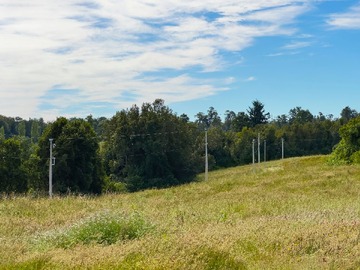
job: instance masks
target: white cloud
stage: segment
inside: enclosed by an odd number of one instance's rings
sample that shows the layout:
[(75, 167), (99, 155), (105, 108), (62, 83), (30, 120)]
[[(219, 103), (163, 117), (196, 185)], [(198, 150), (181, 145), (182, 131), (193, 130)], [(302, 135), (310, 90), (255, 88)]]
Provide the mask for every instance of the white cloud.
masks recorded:
[(252, 76), (249, 77), (245, 80), (248, 82), (255, 81), (256, 79), (256, 77)]
[(235, 81), (236, 83), (236, 79), (233, 77), (228, 77), (227, 79), (226, 77), (224, 81), (225, 85), (230, 85), (234, 83)]
[[(3, 102), (0, 113), (11, 116), (52, 118), (58, 114), (66, 114), (66, 109), (83, 103), (87, 111), (91, 111), (91, 102), (109, 102), (119, 109), (129, 106), (133, 103), (151, 101), (156, 98), (164, 98), (168, 103), (195, 99), (226, 90), (228, 79), (224, 78), (222, 82), (200, 79), (199, 73), (212, 72), (224, 69), (226, 60), (221, 53), (240, 51), (252, 45), (256, 37), (295, 34), (294, 19), (309, 9), (308, 0), (299, 1), (289, 0), (244, 0), (240, 2), (236, 0), (205, 0), (201, 1), (185, 0), (125, 0), (120, 2), (115, 0), (98, 0), (87, 2), (79, 0), (53, 1), (35, 0), (31, 1), (15, 0), (3, 0), (0, 6), (0, 75), (0, 97)], [(58, 84), (64, 88), (77, 90), (70, 96), (59, 96), (50, 98), (49, 93)], [(82, 116), (85, 110), (74, 108), (72, 114)], [(123, 98), (125, 93), (133, 93), (133, 100), (127, 100)], [(52, 108), (46, 108), (45, 104), (50, 104)]]
[(308, 47), (312, 45), (312, 42), (310, 41), (294, 41), (290, 43), (283, 46), (282, 48), (288, 50), (296, 50), (302, 48)]
[(340, 13), (332, 14), (328, 20), (327, 21), (328, 25), (336, 29), (360, 29), (360, 4), (358, 4), (350, 9), (350, 10), (344, 13)]
[(301, 53), (298, 51), (287, 51), (285, 52), (281, 52), (269, 54), (266, 56), (271, 57), (278, 57), (283, 56), (296, 55)]
[(304, 13), (305, 12), (310, 10), (310, 6), (302, 4), (297, 4), (291, 5), (285, 1), (283, 1), (284, 6), (278, 6), (274, 8), (271, 5), (269, 8), (249, 13), (244, 16), (244, 19), (252, 21), (259, 21), (271, 23), (277, 23), (281, 24), (288, 23), (292, 23), (295, 17)]

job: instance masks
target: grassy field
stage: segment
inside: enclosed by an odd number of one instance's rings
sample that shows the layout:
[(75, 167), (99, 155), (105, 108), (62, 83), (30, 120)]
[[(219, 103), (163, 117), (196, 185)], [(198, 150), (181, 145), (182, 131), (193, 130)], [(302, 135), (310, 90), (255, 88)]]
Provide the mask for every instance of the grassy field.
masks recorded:
[(199, 181), (205, 177), (200, 174), (198, 182), (174, 188), (119, 195), (106, 195), (99, 197), (71, 197), (49, 199), (22, 197), (0, 199), (0, 269), (360, 269), (360, 166), (328, 166), (323, 156), (284, 160), (211, 172), (207, 182)]

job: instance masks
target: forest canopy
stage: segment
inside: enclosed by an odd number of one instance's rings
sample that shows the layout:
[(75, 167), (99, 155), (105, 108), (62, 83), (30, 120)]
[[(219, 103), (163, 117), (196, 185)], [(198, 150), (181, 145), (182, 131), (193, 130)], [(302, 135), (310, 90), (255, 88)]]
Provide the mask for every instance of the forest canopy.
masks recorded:
[(0, 193), (21, 193), (46, 194), (49, 187), (49, 138), (54, 142), (53, 154), (55, 163), (52, 171), (55, 194), (74, 193), (91, 193), (135, 191), (150, 188), (161, 188), (193, 181), (197, 174), (204, 171), (205, 153), (205, 131), (208, 138), (208, 157), (210, 170), (268, 160), (281, 159), (284, 151), (286, 157), (333, 153), (331, 156), (333, 161), (360, 162), (360, 123), (359, 112), (346, 106), (341, 112), (339, 118), (322, 114), (314, 115), (308, 110), (298, 107), (291, 109), (288, 114), (284, 114), (271, 119), (262, 102), (256, 100), (244, 111), (226, 111), (223, 119), (213, 106), (206, 112), (199, 112), (192, 122), (187, 114), (176, 115), (160, 98), (151, 103), (145, 103), (140, 107), (136, 106), (117, 112), (112, 118), (88, 116), (84, 119), (59, 117), (55, 121), (46, 123), (43, 119), (25, 119), (0, 116)]

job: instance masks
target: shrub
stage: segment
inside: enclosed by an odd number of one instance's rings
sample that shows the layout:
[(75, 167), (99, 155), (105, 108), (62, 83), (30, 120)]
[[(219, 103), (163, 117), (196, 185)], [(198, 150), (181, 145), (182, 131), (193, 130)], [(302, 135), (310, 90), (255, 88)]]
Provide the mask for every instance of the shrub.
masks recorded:
[(333, 163), (360, 163), (360, 117), (356, 118), (352, 119), (345, 125), (340, 129), (340, 133), (341, 139), (340, 143), (336, 146), (329, 160)]
[(205, 265), (204, 264), (204, 269), (211, 270), (220, 270), (224, 269), (229, 270), (243, 270), (247, 269), (247, 267), (245, 263), (241, 261), (239, 261), (232, 257), (231, 255), (224, 251), (215, 250), (207, 247), (203, 247), (198, 250), (199, 254), (199, 258)]
[(128, 190), (125, 183), (118, 181), (112, 177), (105, 177), (105, 184), (103, 188), (103, 192), (108, 193), (114, 193), (118, 194), (120, 193), (124, 193), (128, 192)]
[(63, 249), (71, 248), (77, 245), (90, 245), (95, 244), (106, 245), (110, 245), (120, 241), (124, 241), (139, 238), (148, 232), (152, 227), (139, 213), (135, 213), (129, 216), (107, 212), (98, 214), (82, 220), (67, 228), (61, 230), (48, 232), (35, 238), (35, 246), (41, 249), (47, 249), (52, 247), (59, 248), (65, 248)]

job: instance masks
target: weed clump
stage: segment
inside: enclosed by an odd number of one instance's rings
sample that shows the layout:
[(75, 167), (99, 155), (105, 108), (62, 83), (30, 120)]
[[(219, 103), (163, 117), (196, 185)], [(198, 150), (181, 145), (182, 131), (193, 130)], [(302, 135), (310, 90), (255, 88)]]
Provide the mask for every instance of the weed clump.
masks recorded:
[(154, 227), (142, 217), (138, 212), (127, 216), (123, 214), (106, 212), (104, 212), (84, 219), (66, 228), (41, 234), (35, 237), (34, 242), (35, 246), (40, 249), (59, 248), (67, 249), (79, 245), (92, 245), (96, 244), (101, 245), (111, 245), (117, 242), (130, 240), (140, 238)]
[(209, 248), (203, 248), (199, 249), (200, 254), (199, 255), (199, 259), (205, 263), (204, 268), (204, 269), (209, 270), (220, 270), (225, 269), (230, 270), (244, 270), (248, 269), (245, 263), (241, 261), (239, 261), (232, 257), (231, 255), (224, 251), (221, 251)]

